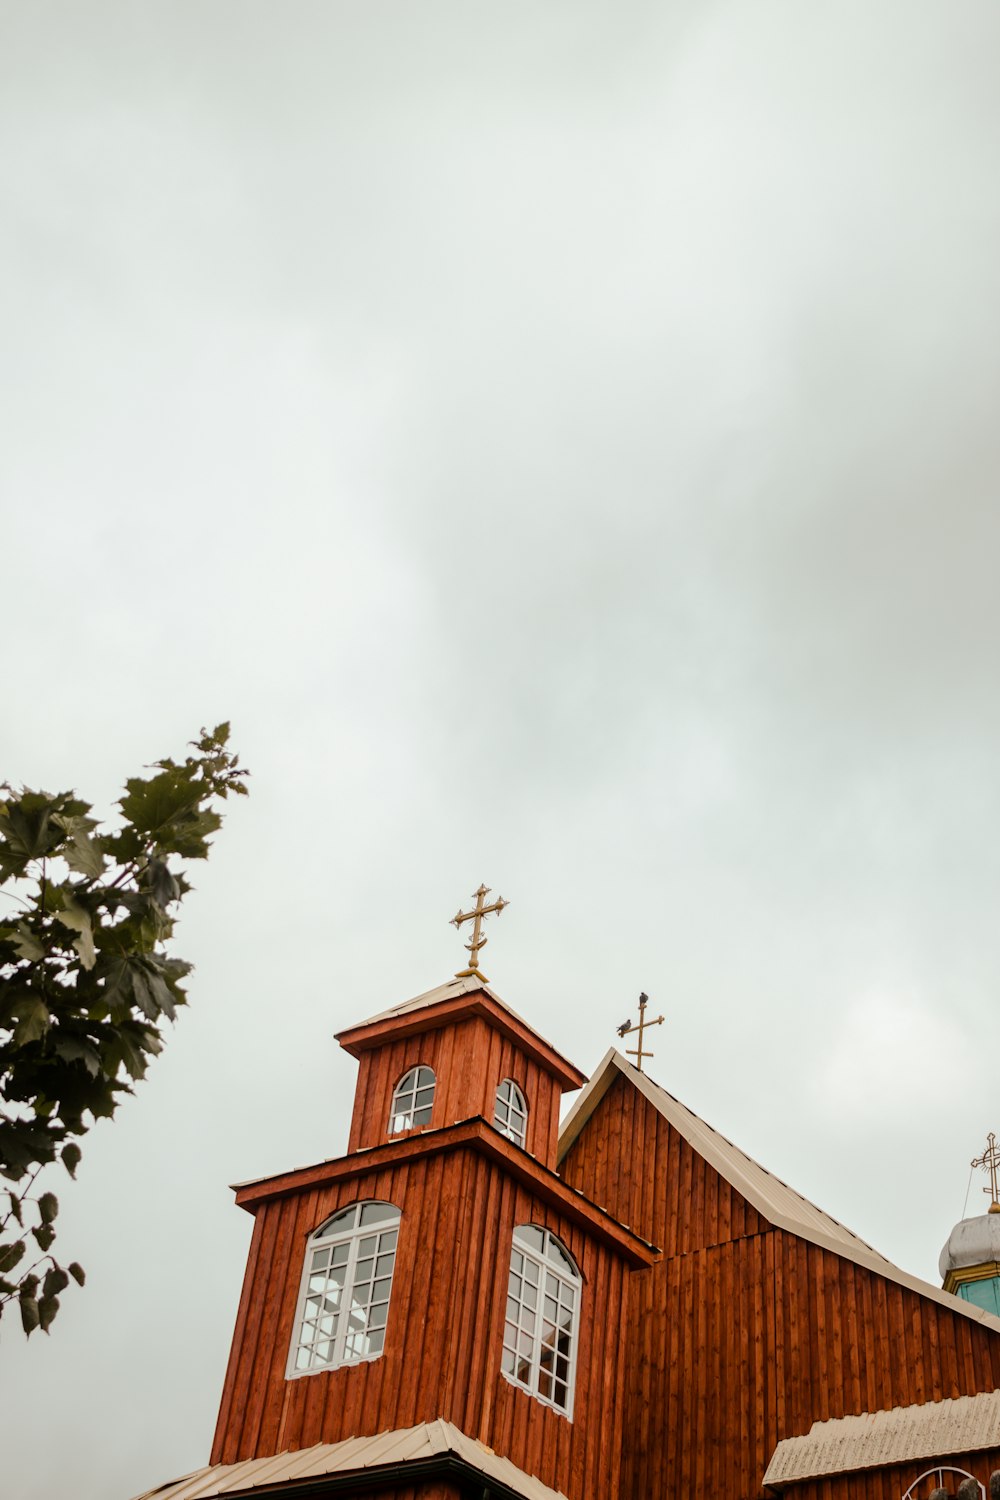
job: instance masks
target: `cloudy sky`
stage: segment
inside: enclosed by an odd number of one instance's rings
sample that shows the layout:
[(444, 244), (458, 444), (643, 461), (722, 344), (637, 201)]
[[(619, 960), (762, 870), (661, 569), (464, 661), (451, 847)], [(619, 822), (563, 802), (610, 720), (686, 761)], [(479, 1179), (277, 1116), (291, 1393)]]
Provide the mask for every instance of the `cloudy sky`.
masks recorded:
[(4, 1327), (0, 1355), (5, 1490), (17, 1500), (121, 1500), (206, 1462), (251, 1228), (226, 1184), (343, 1152), (355, 1070), (331, 1033), (449, 977), (463, 953), (448, 918), (482, 879), (510, 900), (483, 959), (498, 992), (589, 1071), (644, 988), (667, 1016), (651, 1071), (665, 1086), (909, 1270), (934, 1278), (938, 1249), (965, 1205), (970, 1159), (999, 1122), (993, 1061), (1000, 1038), (1000, 594), (997, 590), (1000, 344), (1000, 12), (994, 0), (603, 4), (583, 0), (0, 3), (0, 182), (4, 685), (0, 772), (111, 806), (125, 777), (226, 716), (253, 779), (251, 801), (235, 803), (179, 926), (178, 951), (197, 962), (189, 1008), (140, 1093), (88, 1140), (77, 1186), (64, 1190), (59, 1247), (88, 1267), (48, 1340)]

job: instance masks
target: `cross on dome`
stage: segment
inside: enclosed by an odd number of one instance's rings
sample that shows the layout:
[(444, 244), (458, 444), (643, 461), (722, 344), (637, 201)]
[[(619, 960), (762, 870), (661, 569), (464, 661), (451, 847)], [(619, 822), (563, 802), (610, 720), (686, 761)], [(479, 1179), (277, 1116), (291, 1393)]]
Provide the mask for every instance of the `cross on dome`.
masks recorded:
[(1000, 1200), (998, 1200), (998, 1168), (1000, 1168), (1000, 1148), (997, 1144), (995, 1133), (989, 1131), (987, 1139), (987, 1146), (982, 1156), (974, 1159), (971, 1164), (972, 1168), (981, 1168), (990, 1174), (990, 1186), (982, 1188), (984, 1193), (991, 1193), (992, 1200), (988, 1213), (1000, 1213)]

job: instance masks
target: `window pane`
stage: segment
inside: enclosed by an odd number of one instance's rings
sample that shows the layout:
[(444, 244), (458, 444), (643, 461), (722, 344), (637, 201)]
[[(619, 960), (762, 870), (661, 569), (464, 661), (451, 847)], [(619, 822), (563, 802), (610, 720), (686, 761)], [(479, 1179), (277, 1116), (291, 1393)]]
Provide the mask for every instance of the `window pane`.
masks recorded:
[(574, 1262), (558, 1241), (550, 1237), (548, 1248), (548, 1256), (552, 1261), (569, 1270), (575, 1277), (578, 1275)]
[(517, 1227), (516, 1233), (519, 1239), (525, 1244), (539, 1251), (543, 1250), (544, 1232), (536, 1226), (530, 1225)]
[(392, 1205), (387, 1203), (374, 1202), (366, 1204), (362, 1207), (360, 1221), (362, 1226), (382, 1222), (386, 1220), (394, 1220), (399, 1218), (399, 1210)]
[(341, 1210), (316, 1231), (313, 1237), (317, 1239), (325, 1238), (332, 1234), (345, 1232), (354, 1226), (354, 1222), (357, 1212), (357, 1205), (352, 1205), (349, 1209)]
[[(356, 1204), (336, 1217), (349, 1226), (338, 1244), (309, 1252), (302, 1290), (297, 1340), (291, 1361), (291, 1374), (381, 1354), (384, 1343), (397, 1239), (396, 1227), (401, 1214), (392, 1204), (376, 1203)], [(347, 1323), (346, 1330), (339, 1309), (342, 1299), (346, 1301)], [(361, 1224), (375, 1231), (362, 1234)]]
[(424, 1107), (416, 1110), (413, 1114), (411, 1122), (413, 1126), (418, 1126), (428, 1124), (431, 1119), (432, 1111), (430, 1107)]
[(515, 1358), (514, 1354), (505, 1347), (502, 1353), (501, 1368), (506, 1374), (510, 1374), (514, 1371)]

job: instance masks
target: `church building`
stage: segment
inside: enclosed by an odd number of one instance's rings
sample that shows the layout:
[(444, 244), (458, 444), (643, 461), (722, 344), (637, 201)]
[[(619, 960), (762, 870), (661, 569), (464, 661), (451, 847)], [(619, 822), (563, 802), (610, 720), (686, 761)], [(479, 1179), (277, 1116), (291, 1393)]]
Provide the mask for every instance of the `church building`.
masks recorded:
[[(345, 1155), (236, 1187), (236, 1200), (255, 1223), (209, 1465), (151, 1491), (142, 1500), (351, 1496), (382, 1500), (716, 1500), (782, 1495), (791, 1500), (927, 1500), (933, 1492), (986, 1496), (990, 1473), (1000, 1466), (1000, 1241), (993, 1138), (994, 1213), (958, 1225), (942, 1255), (943, 1290), (909, 1275), (742, 1152), (642, 1072), (645, 998), (641, 997), (636, 1064), (611, 1049), (590, 1080), (497, 994), (478, 969), (484, 915), (504, 908), (481, 886), (474, 909), (454, 921), (474, 921), (469, 966), (451, 981), (339, 1033), (337, 1040), (359, 1063), (352, 1121)], [(560, 1126), (562, 1096), (578, 1094)]]

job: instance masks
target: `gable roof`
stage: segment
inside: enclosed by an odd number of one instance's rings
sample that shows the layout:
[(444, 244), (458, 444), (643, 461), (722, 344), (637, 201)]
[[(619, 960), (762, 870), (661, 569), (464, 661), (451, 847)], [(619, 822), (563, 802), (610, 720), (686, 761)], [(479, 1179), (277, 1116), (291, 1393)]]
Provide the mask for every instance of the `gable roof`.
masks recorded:
[(223, 1497), (269, 1494), (278, 1496), (291, 1493), (299, 1484), (325, 1478), (346, 1483), (351, 1475), (364, 1475), (367, 1483), (392, 1482), (390, 1475), (402, 1465), (413, 1466), (413, 1477), (450, 1464), (480, 1476), (496, 1494), (524, 1500), (565, 1500), (565, 1497), (440, 1417), (432, 1422), (366, 1437), (358, 1437), (228, 1465), (212, 1465), (144, 1493), (138, 1500), (218, 1500)]
[(999, 1318), (902, 1270), (844, 1225), (775, 1176), (630, 1063), (612, 1047), (574, 1103), (560, 1130), (558, 1157), (560, 1163), (613, 1083), (621, 1076), (631, 1083), (695, 1150), (773, 1226), (788, 1231), (977, 1322), (1000, 1333)]
[(815, 1422), (808, 1433), (778, 1442), (763, 1479), (764, 1486), (778, 1487), (805, 1480), (875, 1468), (1000, 1448), (1000, 1389), (968, 1396)]

